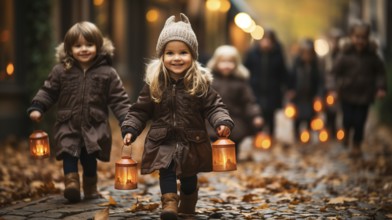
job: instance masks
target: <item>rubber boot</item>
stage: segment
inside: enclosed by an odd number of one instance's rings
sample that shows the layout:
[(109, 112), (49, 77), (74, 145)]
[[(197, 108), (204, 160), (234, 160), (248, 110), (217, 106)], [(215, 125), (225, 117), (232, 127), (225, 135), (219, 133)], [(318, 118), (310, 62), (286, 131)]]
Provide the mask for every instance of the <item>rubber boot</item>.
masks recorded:
[(195, 214), (196, 202), (197, 204), (198, 196), (198, 188), (191, 194), (187, 195), (180, 191), (180, 203), (178, 211), (179, 213), (188, 214)]
[(175, 220), (177, 219), (178, 207), (179, 195), (178, 197), (177, 193), (165, 193), (167, 194), (163, 194), (161, 198), (162, 204), (162, 211), (160, 216), (162, 220)]
[(75, 172), (74, 173), (70, 173), (65, 175), (64, 178), (65, 188), (64, 192), (64, 196), (68, 201), (72, 203), (79, 202), (81, 198), (80, 193), (80, 185), (79, 174)]
[(93, 177), (89, 177), (83, 176), (83, 183), (84, 199), (87, 200), (100, 198), (101, 196), (98, 191), (97, 188), (97, 176)]

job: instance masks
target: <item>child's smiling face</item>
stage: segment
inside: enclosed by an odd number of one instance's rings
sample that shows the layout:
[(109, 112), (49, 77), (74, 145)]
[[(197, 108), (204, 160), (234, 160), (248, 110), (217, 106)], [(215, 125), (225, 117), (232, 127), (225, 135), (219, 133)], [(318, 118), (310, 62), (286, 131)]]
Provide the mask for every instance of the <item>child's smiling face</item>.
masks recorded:
[(190, 51), (188, 47), (184, 42), (180, 41), (170, 41), (170, 42), (166, 44), (163, 55), (163, 62), (166, 69), (172, 73), (180, 75), (185, 74), (185, 73), (190, 67), (192, 63), (192, 56)]
[(80, 64), (84, 69), (88, 68), (92, 63), (97, 54), (97, 49), (95, 44), (87, 41), (82, 35), (80, 35), (78, 40), (73, 44), (71, 49), (72, 51), (72, 55)]

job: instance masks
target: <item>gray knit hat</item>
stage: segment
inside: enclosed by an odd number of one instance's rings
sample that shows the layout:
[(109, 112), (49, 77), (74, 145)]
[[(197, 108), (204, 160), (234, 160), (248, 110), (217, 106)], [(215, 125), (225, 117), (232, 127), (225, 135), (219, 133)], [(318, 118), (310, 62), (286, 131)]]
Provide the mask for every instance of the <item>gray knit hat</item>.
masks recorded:
[(164, 47), (168, 42), (176, 40), (181, 41), (187, 44), (194, 58), (198, 60), (198, 41), (189, 21), (188, 17), (182, 13), (180, 15), (180, 21), (175, 22), (175, 17), (174, 15), (170, 17), (166, 20), (165, 25), (160, 34), (158, 40), (156, 47), (156, 52), (159, 58), (163, 53)]

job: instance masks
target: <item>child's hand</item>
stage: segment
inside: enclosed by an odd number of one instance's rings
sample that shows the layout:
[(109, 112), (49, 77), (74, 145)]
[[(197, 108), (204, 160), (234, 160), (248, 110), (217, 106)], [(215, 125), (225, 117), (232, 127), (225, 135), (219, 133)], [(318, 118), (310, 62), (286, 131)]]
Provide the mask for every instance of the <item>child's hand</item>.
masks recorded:
[(123, 141), (124, 145), (129, 145), (131, 143), (132, 135), (131, 133), (127, 133), (124, 137)]
[(264, 121), (262, 117), (258, 116), (253, 119), (253, 123), (254, 127), (258, 128), (262, 127), (262, 126), (264, 123)]
[(42, 116), (42, 114), (38, 111), (35, 110), (31, 112), (29, 116), (31, 120), (35, 122), (39, 122), (41, 120)]
[(376, 98), (379, 98), (380, 99), (385, 97), (386, 95), (386, 91), (382, 89), (378, 89), (376, 94)]
[(229, 136), (231, 132), (229, 127), (222, 125), (220, 125), (217, 129), (217, 133), (219, 137), (227, 137)]

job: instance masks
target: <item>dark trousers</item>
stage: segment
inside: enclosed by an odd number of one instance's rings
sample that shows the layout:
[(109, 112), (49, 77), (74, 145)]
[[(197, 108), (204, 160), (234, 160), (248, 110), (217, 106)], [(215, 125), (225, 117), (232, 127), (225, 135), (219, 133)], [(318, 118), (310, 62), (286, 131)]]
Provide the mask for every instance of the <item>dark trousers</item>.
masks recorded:
[(335, 110), (327, 109), (326, 112), (326, 127), (328, 130), (328, 131), (331, 136), (331, 138), (334, 138), (336, 134), (337, 131), (336, 126), (336, 120), (337, 112)]
[[(176, 173), (174, 169), (174, 163), (173, 161), (167, 169), (160, 169), (160, 178), (159, 176), (160, 183), (160, 187), (162, 195), (168, 193), (177, 193), (177, 178)], [(181, 191), (185, 194), (192, 194), (197, 188), (197, 175), (193, 175), (195, 176), (192, 176), (180, 178), (181, 186)]]
[(361, 143), (363, 139), (364, 133), (364, 129), (367, 118), (369, 106), (369, 104), (359, 105), (346, 102), (342, 102), (341, 104), (343, 115), (343, 126), (346, 133), (347, 138), (351, 129), (354, 131), (353, 140), (355, 146), (359, 146)]
[(63, 166), (64, 174), (78, 172), (78, 161), (80, 160), (81, 164), (83, 168), (83, 175), (87, 177), (93, 177), (97, 176), (97, 161), (95, 156), (93, 155), (88, 154), (85, 147), (82, 147), (80, 158), (74, 157), (68, 154), (64, 154), (63, 161)]
[(274, 136), (275, 124), (275, 111), (273, 110), (269, 110), (267, 111), (263, 111), (263, 118), (265, 122), (265, 125), (263, 126), (267, 126), (267, 130), (265, 131), (269, 132), (270, 136), (272, 137)]

